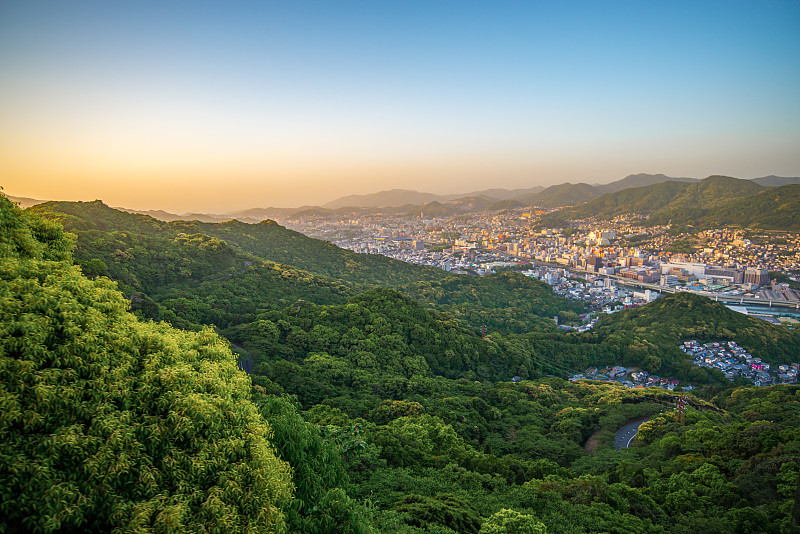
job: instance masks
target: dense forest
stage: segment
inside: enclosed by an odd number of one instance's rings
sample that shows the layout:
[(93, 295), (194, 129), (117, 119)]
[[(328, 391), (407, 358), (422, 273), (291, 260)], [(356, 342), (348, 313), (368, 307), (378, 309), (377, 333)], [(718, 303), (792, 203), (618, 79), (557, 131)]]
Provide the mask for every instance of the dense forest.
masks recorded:
[[(24, 212), (0, 195), (0, 406), (0, 532), (395, 532), (399, 533), (798, 532), (800, 521), (800, 386), (757, 388), (732, 385), (719, 374), (691, 366), (676, 345), (686, 339), (736, 341), (767, 361), (798, 361), (800, 334), (735, 313), (704, 298), (683, 293), (604, 318), (586, 334), (568, 334), (554, 328), (551, 316), (579, 313), (578, 304), (555, 297), (546, 286), (511, 272), (487, 277), (454, 276), (374, 256), (352, 254), (269, 223), (165, 223), (113, 210), (99, 203), (50, 203)], [(635, 365), (704, 386), (687, 398), (685, 425), (676, 420), (674, 394), (657, 388), (627, 389), (618, 384), (563, 380), (566, 373), (605, 364)], [(615, 450), (613, 433), (628, 421), (647, 419), (629, 449)]]

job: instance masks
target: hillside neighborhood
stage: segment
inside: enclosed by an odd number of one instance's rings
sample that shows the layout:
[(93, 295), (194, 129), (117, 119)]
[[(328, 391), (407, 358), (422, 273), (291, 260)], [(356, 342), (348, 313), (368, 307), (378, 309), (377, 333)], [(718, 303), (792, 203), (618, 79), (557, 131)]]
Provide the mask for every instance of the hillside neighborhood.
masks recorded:
[(787, 363), (776, 365), (763, 362), (761, 358), (752, 356), (747, 350), (733, 341), (723, 342), (711, 342), (702, 344), (694, 340), (688, 340), (678, 347), (693, 358), (693, 364), (698, 366), (718, 369), (723, 372), (728, 379), (733, 381), (738, 377), (745, 378), (757, 386), (768, 386), (776, 384), (796, 384), (800, 363)]

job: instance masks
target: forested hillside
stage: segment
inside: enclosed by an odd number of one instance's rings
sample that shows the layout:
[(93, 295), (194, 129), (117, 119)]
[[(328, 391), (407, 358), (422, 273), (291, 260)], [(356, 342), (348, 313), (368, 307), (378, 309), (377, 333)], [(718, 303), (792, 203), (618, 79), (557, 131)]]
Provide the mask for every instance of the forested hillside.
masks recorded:
[[(705, 213), (699, 221), (703, 226), (708, 227), (737, 226), (770, 229), (781, 229), (791, 231), (800, 231), (800, 185), (787, 185), (769, 189), (747, 198), (727, 203)], [(676, 221), (685, 224), (690, 221)]]
[(564, 209), (544, 216), (540, 224), (547, 226), (557, 226), (567, 224), (570, 220), (592, 218), (607, 220), (624, 215), (639, 215), (645, 217), (648, 224), (661, 225), (670, 223), (704, 228), (728, 226), (738, 226), (796, 231), (800, 226), (800, 186), (792, 185), (770, 188), (759, 185), (750, 180), (742, 180), (720, 176), (713, 176), (698, 182), (664, 182), (649, 186), (627, 189), (602, 196), (582, 205)]
[(506, 333), (522, 333), (534, 330), (555, 330), (554, 316), (561, 314), (563, 319), (577, 319), (577, 314), (583, 311), (583, 305), (577, 301), (567, 301), (554, 295), (550, 286), (545, 283), (514, 272), (502, 272), (494, 275), (479, 277), (450, 276), (441, 280), (411, 284), (403, 287), (402, 291), (416, 300), (431, 304), (438, 310), (448, 312), (478, 332), (483, 324), (491, 331), (498, 331)]
[[(79, 237), (76, 259), (80, 262), (87, 261), (97, 252), (95, 242), (98, 236), (90, 231), (130, 233), (162, 239), (173, 240), (182, 234), (190, 236), (199, 234), (223, 240), (242, 254), (249, 254), (279, 264), (284, 264), (319, 275), (364, 285), (398, 286), (423, 279), (432, 280), (443, 278), (447, 274), (439, 269), (414, 266), (378, 255), (361, 255), (341, 249), (330, 243), (310, 238), (281, 226), (273, 221), (263, 221), (257, 224), (248, 224), (233, 220), (222, 223), (204, 223), (196, 221), (182, 221), (162, 222), (145, 215), (128, 213), (113, 209), (98, 201), (85, 203), (77, 202), (50, 202), (29, 208), (34, 212), (62, 223), (66, 230), (77, 233)], [(105, 251), (113, 253), (110, 243)]]
[(517, 275), (507, 274), (483, 278), (450, 275), (439, 269), (412, 265), (376, 255), (357, 254), (286, 229), (273, 222), (250, 225), (233, 221), (218, 224), (178, 221), (164, 223), (143, 215), (114, 210), (97, 201), (88, 203), (47, 203), (36, 207), (32, 212), (62, 223), (77, 236), (76, 261), (88, 276), (106, 275), (119, 283), (122, 290), (131, 297), (133, 308), (141, 317), (168, 320), (177, 327), (194, 329), (212, 324), (222, 328), (252, 320), (258, 312), (282, 309), (297, 300), (321, 304), (341, 304), (361, 291), (374, 287), (395, 287), (427, 305), (451, 313), (463, 324), (477, 331), (483, 325), (506, 332), (521, 332), (552, 325), (549, 319), (561, 312), (573, 313), (581, 309), (578, 304), (554, 296), (547, 285)]
[(649, 219), (652, 224), (665, 224), (674, 219), (676, 223), (686, 224), (700, 219), (706, 212), (734, 201), (750, 197), (764, 190), (763, 187), (749, 180), (743, 180), (721, 176), (711, 176), (699, 182), (689, 184), (685, 190), (670, 200), (669, 204), (652, 212)]
[(292, 490), (290, 466), (276, 457), (268, 438), (271, 429), (250, 400), (250, 381), (238, 371), (235, 358), (221, 340), (208, 330), (195, 334), (175, 330), (164, 324), (140, 323), (127, 310), (127, 303), (108, 279), (88, 280), (70, 263), (70, 241), (57, 224), (24, 216), (4, 197), (0, 196), (0, 238), (2, 261), (0, 276), (0, 404), (3, 408), (0, 429), (0, 527), (4, 532), (125, 531), (151, 531), (176, 532), (229, 529), (245, 532), (270, 532), (282, 527)]
[(558, 225), (574, 219), (583, 219), (594, 217), (601, 219), (612, 219), (616, 216), (634, 214), (640, 214), (647, 215), (668, 205), (671, 200), (685, 191), (691, 184), (683, 182), (663, 182), (654, 185), (628, 189), (604, 195), (585, 204), (564, 209), (546, 215), (542, 219), (543, 225)]
[[(770, 362), (793, 361), (800, 359), (800, 330), (792, 330), (730, 310), (723, 304), (689, 292), (680, 292), (658, 299), (646, 306), (604, 317), (591, 332), (592, 336), (614, 346), (626, 347), (625, 357), (630, 359), (629, 363), (638, 362), (645, 353), (652, 358), (660, 358), (671, 368), (680, 367), (685, 357), (676, 347), (684, 340), (695, 339), (705, 342), (719, 339), (734, 341), (748, 347), (755, 356), (761, 357)], [(638, 352), (640, 356), (629, 354)]]
[[(797, 333), (748, 318), (701, 297), (679, 294), (605, 318), (588, 334), (565, 334), (539, 318), (576, 312), (572, 305), (545, 292), (540, 284), (511, 273), (479, 279), (464, 277), (419, 280), (395, 289), (333, 278), (273, 262), (219, 235), (198, 231), (162, 235), (148, 218), (133, 219), (135, 231), (118, 223), (102, 229), (77, 214), (59, 217), (90, 226), (74, 226), (83, 269), (126, 269), (143, 300), (125, 299), (103, 275), (72, 266), (72, 239), (59, 225), (17, 208), (0, 195), (0, 404), (0, 529), (6, 532), (127, 531), (156, 532), (214, 532), (571, 533), (593, 532), (654, 533), (798, 532), (800, 520), (800, 386), (734, 387), (717, 374), (689, 366), (676, 344), (684, 339), (733, 339), (768, 360), (798, 357)], [(596, 364), (636, 365), (710, 385), (687, 397), (686, 426), (676, 422), (674, 394), (655, 388), (633, 390), (614, 384), (562, 381), (563, 373)], [(626, 421), (649, 418), (629, 449), (615, 450), (612, 436)], [(147, 260), (91, 258), (88, 242), (98, 251), (144, 249)], [(202, 325), (213, 322), (253, 368), (248, 378), (222, 338)], [(167, 272), (155, 280), (147, 268), (162, 256)], [(197, 332), (180, 331), (158, 319), (190, 327)], [(170, 269), (185, 256), (187, 273)], [(480, 323), (489, 325), (488, 335), (480, 337)], [(102, 215), (108, 208), (88, 203)]]
[(601, 195), (602, 191), (598, 188), (588, 184), (582, 183), (577, 184), (565, 183), (548, 187), (542, 191), (516, 198), (515, 200), (532, 205), (547, 208), (578, 204), (592, 200)]

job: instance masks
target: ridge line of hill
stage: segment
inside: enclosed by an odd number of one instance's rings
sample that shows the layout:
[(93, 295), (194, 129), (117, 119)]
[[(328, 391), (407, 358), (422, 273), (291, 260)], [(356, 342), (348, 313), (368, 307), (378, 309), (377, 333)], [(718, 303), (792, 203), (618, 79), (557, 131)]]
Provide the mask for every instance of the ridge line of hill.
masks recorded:
[(580, 205), (562, 209), (544, 216), (541, 221), (542, 226), (561, 226), (576, 220), (608, 220), (622, 216), (639, 216), (645, 219), (646, 224), (657, 225), (671, 224), (692, 226), (699, 228), (726, 226), (740, 226), (793, 231), (800, 229), (800, 184), (794, 184), (771, 187), (760, 185), (752, 181), (722, 176), (713, 176), (698, 182), (664, 182), (648, 186), (628, 189), (607, 194)]
[[(264, 208), (252, 208), (217, 214), (193, 212), (178, 214), (160, 210), (138, 210), (118, 208), (125, 211), (150, 215), (162, 221), (187, 220), (198, 220), (202, 222), (223, 222), (234, 218), (243, 222), (254, 223), (264, 219), (272, 219), (316, 213), (323, 215), (340, 210), (357, 210), (387, 208), (415, 210), (419, 207), (436, 207), (432, 203), (468, 204), (471, 199), (475, 209), (503, 209), (509, 207), (523, 207), (527, 205), (548, 208), (568, 206), (590, 201), (607, 194), (629, 189), (653, 185), (667, 181), (693, 183), (703, 181), (695, 178), (670, 177), (662, 174), (652, 174), (640, 173), (607, 184), (569, 183), (513, 189), (495, 188), (459, 194), (437, 194), (401, 189), (396, 189), (367, 194), (350, 195), (336, 199), (319, 206), (303, 206), (295, 208), (268, 207)], [(800, 184), (800, 177), (782, 177), (772, 175), (746, 180), (762, 186), (771, 187)], [(24, 208), (48, 201), (24, 197), (7, 196)]]

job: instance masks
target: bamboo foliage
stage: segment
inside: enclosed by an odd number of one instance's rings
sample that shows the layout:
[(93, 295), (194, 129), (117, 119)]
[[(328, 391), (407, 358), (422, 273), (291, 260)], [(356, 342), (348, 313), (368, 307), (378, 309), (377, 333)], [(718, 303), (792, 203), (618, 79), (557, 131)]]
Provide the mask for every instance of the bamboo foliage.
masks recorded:
[(104, 531), (129, 532), (274, 532), (284, 528), (283, 509), (293, 493), (289, 465), (277, 458), (269, 439), (272, 431), (250, 399), (250, 379), (237, 369), (236, 360), (224, 342), (208, 328), (196, 333), (180, 332), (164, 324), (140, 323), (127, 310), (127, 302), (108, 279), (89, 280), (67, 261), (69, 242), (63, 234), (29, 219), (4, 197), (0, 197), (2, 258), (0, 270), (0, 532)]

